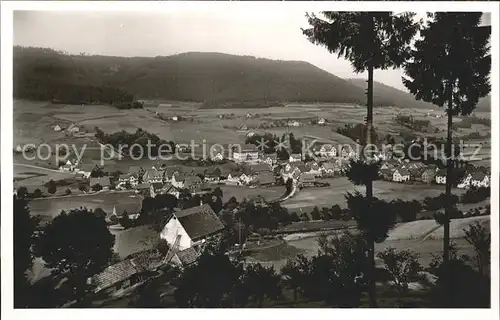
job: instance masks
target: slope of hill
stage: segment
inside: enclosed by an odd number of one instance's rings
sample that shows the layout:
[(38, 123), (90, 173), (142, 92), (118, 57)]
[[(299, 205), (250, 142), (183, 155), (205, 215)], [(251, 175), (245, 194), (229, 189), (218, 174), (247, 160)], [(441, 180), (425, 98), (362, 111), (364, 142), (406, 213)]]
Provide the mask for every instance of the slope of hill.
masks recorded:
[[(248, 56), (240, 56), (218, 53), (187, 53), (163, 57), (137, 57), (131, 58), (103, 56), (69, 55), (49, 49), (14, 47), (14, 98), (41, 100), (61, 99), (61, 96), (72, 101), (111, 103), (127, 101), (131, 99), (157, 99), (204, 102), (204, 107), (218, 107), (245, 102), (248, 106), (282, 102), (332, 102), (362, 104), (366, 102), (364, 86), (340, 78), (306, 62), (262, 59)], [(376, 90), (374, 102), (376, 106), (425, 107), (426, 104), (412, 100), (412, 96), (403, 92), (396, 94), (391, 90)]]
[[(374, 83), (374, 101), (381, 100), (385, 101), (389, 100), (393, 101), (393, 105), (402, 108), (423, 108), (436, 109), (436, 105), (422, 101), (417, 101), (412, 94), (403, 91), (376, 81)], [(477, 110), (482, 111), (490, 111), (490, 97), (485, 97), (479, 101), (477, 106)], [(366, 88), (366, 83), (365, 79), (355, 78), (345, 79), (353, 84), (358, 86), (361, 88)]]

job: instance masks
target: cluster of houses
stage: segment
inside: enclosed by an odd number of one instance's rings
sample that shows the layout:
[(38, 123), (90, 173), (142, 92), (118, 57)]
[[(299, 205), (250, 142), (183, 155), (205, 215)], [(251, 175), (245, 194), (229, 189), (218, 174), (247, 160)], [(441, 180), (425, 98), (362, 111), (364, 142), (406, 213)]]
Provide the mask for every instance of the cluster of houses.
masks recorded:
[(53, 131), (56, 132), (64, 132), (65, 135), (69, 136), (82, 137), (91, 136), (94, 134), (88, 134), (74, 123), (70, 123), (67, 127), (65, 125), (61, 124), (57, 124), (53, 126), (52, 127)]
[[(140, 226), (125, 231), (125, 235), (136, 235), (144, 231), (148, 233), (147, 237), (163, 239), (168, 245), (168, 251), (164, 252), (154, 249), (152, 245), (148, 247), (140, 247), (132, 251), (128, 250), (125, 258), (119, 262), (106, 268), (100, 273), (93, 276), (89, 280), (95, 287), (94, 292), (113, 296), (120, 296), (150, 278), (161, 274), (162, 268), (169, 265), (185, 268), (196, 262), (204, 248), (205, 244), (220, 236), (225, 226), (208, 204), (202, 204), (199, 206), (175, 211), (168, 216), (167, 221), (159, 233), (151, 235), (153, 229)], [(131, 236), (130, 242), (137, 242), (136, 237)], [(122, 239), (122, 245), (128, 247), (127, 242)]]
[[(413, 181), (421, 182), (429, 184), (433, 183), (442, 185), (446, 184), (446, 178), (447, 174), (445, 169), (440, 169), (435, 165), (426, 165), (420, 162), (400, 162), (396, 160), (388, 160), (383, 163), (379, 172), (381, 176), (384, 180), (402, 183)], [(478, 169), (474, 169), (466, 173), (463, 180), (458, 185), (459, 188), (480, 187), (490, 187), (490, 178), (487, 172)]]

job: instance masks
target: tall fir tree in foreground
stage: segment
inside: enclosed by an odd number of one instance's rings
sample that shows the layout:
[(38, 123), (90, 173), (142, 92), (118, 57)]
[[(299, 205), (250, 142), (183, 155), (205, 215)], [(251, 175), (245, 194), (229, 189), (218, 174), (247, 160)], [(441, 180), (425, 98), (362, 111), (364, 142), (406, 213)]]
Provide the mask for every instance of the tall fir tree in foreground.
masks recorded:
[[(366, 140), (366, 145), (372, 145), (373, 119), (373, 87), (374, 69), (384, 69), (401, 67), (411, 52), (409, 45), (418, 29), (418, 24), (414, 20), (414, 13), (395, 14), (391, 12), (322, 12), (320, 18), (313, 14), (306, 14), (310, 27), (302, 30), (304, 34), (312, 43), (326, 47), (328, 51), (348, 60), (356, 73), (368, 71), (367, 93)], [(373, 193), (373, 181), (379, 176), (371, 174), (378, 169), (371, 161), (361, 162), (351, 162), (351, 172), (348, 176), (353, 183), (365, 185), (366, 189), (366, 198), (370, 203)], [(374, 275), (375, 266), (374, 241), (369, 239), (370, 255), (372, 262), (369, 294), (371, 307), (376, 307), (376, 291)], [(367, 160), (371, 160), (369, 155)]]
[(485, 97), (490, 91), (489, 77), (491, 66), (491, 60), (489, 40), (491, 33), (491, 27), (485, 26), (480, 26), (482, 13), (478, 12), (439, 12), (428, 15), (428, 21), (421, 31), (421, 39), (417, 40), (411, 58), (405, 67), (404, 85), (415, 95), (417, 100), (424, 100), (446, 109), (447, 117), (446, 166), (447, 170), (445, 211), (444, 218), (440, 219), (444, 226), (443, 251), (443, 261), (447, 262), (449, 258), (450, 230), (449, 219), (452, 208), (451, 193), (453, 182), (453, 170), (456, 163), (453, 159), (454, 151), (452, 147), (452, 132), (453, 116), (460, 115), (468, 115), (473, 111), (481, 97)]

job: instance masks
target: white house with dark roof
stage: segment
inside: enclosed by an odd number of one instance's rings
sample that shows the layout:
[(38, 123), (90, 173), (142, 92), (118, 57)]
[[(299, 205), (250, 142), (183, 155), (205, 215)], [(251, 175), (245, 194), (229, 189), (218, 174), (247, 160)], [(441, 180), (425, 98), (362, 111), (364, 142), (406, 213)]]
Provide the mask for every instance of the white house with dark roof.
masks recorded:
[(436, 173), (435, 178), (435, 180), (437, 184), (446, 184), (446, 171), (445, 169), (441, 169)]
[(164, 179), (164, 171), (152, 170), (147, 170), (143, 175), (142, 179), (143, 183), (162, 183)]
[(189, 175), (191, 176), (187, 176), (184, 181), (183, 188), (188, 189), (191, 193), (195, 193), (195, 191), (202, 183), (203, 182), (200, 177), (199, 177), (195, 175)]
[(212, 237), (216, 236), (221, 233), (224, 228), (223, 224), (215, 213), (208, 204), (199, 206), (175, 212), (173, 214), (168, 221), (161, 232), (160, 237), (172, 246), (176, 243), (176, 239), (178, 239), (178, 247), (181, 251), (192, 247), (196, 249), (200, 248), (204, 243)]
[(306, 163), (306, 167), (310, 168), (309, 169), (309, 173), (311, 173), (317, 176), (322, 175), (321, 168), (317, 162), (313, 161), (311, 162)]
[(475, 187), (489, 187), (490, 185), (490, 180), (488, 175), (483, 172), (479, 171), (472, 173), (471, 181), (470, 184)]
[(171, 182), (173, 186), (179, 189), (180, 189), (184, 188), (184, 184), (186, 177), (186, 176), (184, 173), (180, 172), (174, 172), (172, 175)]
[(323, 144), (321, 145), (317, 145), (314, 147), (314, 151), (315, 155), (318, 155), (327, 159), (332, 158), (337, 156), (337, 151), (335, 147), (333, 145), (329, 144)]
[(302, 154), (290, 154), (289, 158), (289, 162), (291, 163), (293, 162), (297, 162), (302, 161)]
[(277, 154), (266, 154), (268, 155), (264, 155), (263, 158), (262, 162), (263, 162), (270, 166), (270, 167), (274, 166), (277, 162)]
[(214, 152), (212, 156), (211, 154), (211, 160), (214, 161), (222, 161), (224, 158), (224, 156), (222, 152)]
[(410, 181), (410, 173), (407, 169), (403, 168), (399, 168), (395, 170), (393, 174), (393, 181), (396, 182), (403, 182)]
[(287, 163), (289, 164), (286, 164), (283, 170), (281, 170), (281, 176), (285, 182), (289, 179), (297, 180), (299, 177), (301, 173), (301, 171), (298, 167), (298, 166), (291, 164)]
[(254, 176), (253, 176), (249, 174), (242, 173), (238, 178), (239, 183), (243, 185), (247, 185), (251, 183), (254, 179)]
[(320, 169), (322, 173), (323, 176), (334, 176), (335, 174), (335, 168), (334, 164), (333, 164), (329, 162), (324, 162), (326, 163), (323, 163)]
[(344, 158), (356, 158), (356, 153), (351, 146), (346, 145), (341, 148), (341, 150), (340, 155)]
[(232, 156), (234, 161), (237, 162), (247, 162), (258, 161), (259, 157), (259, 151), (257, 147), (255, 145), (251, 144), (246, 144), (239, 150), (236, 146), (236, 148), (233, 152)]
[(136, 187), (138, 183), (139, 179), (135, 175), (128, 173), (124, 174), (121, 174), (118, 178), (118, 182), (117, 187), (122, 188), (124, 188), (127, 183), (129, 183), (131, 187)]

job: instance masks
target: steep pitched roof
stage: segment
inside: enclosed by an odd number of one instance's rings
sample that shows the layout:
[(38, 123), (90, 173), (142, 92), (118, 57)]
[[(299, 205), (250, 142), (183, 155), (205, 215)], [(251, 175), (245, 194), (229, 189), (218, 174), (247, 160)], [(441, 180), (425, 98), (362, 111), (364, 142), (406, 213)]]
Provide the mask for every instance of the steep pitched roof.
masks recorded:
[(431, 168), (427, 168), (422, 174), (423, 175), (435, 176), (436, 172), (436, 170)]
[(396, 171), (402, 176), (406, 176), (410, 175), (410, 171), (405, 168), (400, 167), (400, 169), (399, 167)]
[(129, 173), (125, 173), (127, 174), (123, 174), (119, 175), (118, 179), (121, 180), (129, 180), (133, 175)]
[(306, 163), (306, 167), (317, 170), (319, 168), (319, 164), (316, 162), (313, 161), (311, 162)]
[(472, 176), (472, 180), (481, 181), (483, 181), (486, 176), (487, 175), (483, 172), (481, 171), (476, 171), (471, 174)]
[(92, 281), (97, 287), (96, 291), (98, 291), (109, 287), (117, 283), (125, 280), (129, 278), (135, 274), (140, 272), (140, 270), (137, 266), (132, 259), (127, 259), (119, 262), (106, 268), (104, 271), (92, 277)]
[(193, 241), (195, 241), (206, 236), (216, 233), (224, 229), (224, 226), (220, 220), (208, 204), (179, 211), (174, 214)]
[(149, 270), (154, 270), (162, 265), (164, 256), (158, 253), (154, 250), (149, 250), (137, 253), (130, 257), (106, 268), (100, 273), (91, 278), (93, 284), (97, 286), (95, 292), (105, 289), (115, 284), (125, 280), (136, 274)]
[(326, 162), (324, 163), (323, 163), (322, 167), (326, 170), (334, 170), (335, 168), (335, 167), (332, 163)]
[(147, 181), (148, 179), (155, 180), (159, 179), (163, 179), (164, 173), (164, 171), (150, 170), (149, 170), (145, 172), (143, 176), (143, 181)]
[(322, 149), (323, 147), (324, 151), (329, 152), (333, 150), (331, 149), (335, 149), (334, 146), (333, 146), (330, 144), (324, 144), (319, 148)]
[(192, 247), (185, 249), (176, 253), (176, 254), (180, 261), (183, 266), (187, 266), (193, 263), (197, 260), (200, 255), (193, 247)]
[(296, 165), (296, 166), (300, 171), (302, 173), (308, 172), (312, 169), (304, 163), (301, 162)]
[(167, 192), (173, 187), (171, 183), (170, 182), (166, 182), (165, 185), (164, 183), (160, 190), (162, 192)]
[(245, 144), (242, 148), (242, 152), (257, 152), (258, 150), (257, 146), (256, 146), (252, 144)]
[(159, 238), (159, 235), (157, 231), (155, 231), (154, 227), (149, 225), (142, 225), (139, 226), (120, 231), (115, 234), (115, 238), (114, 251), (123, 259), (133, 254), (146, 250), (152, 249), (154, 246), (155, 240)]

